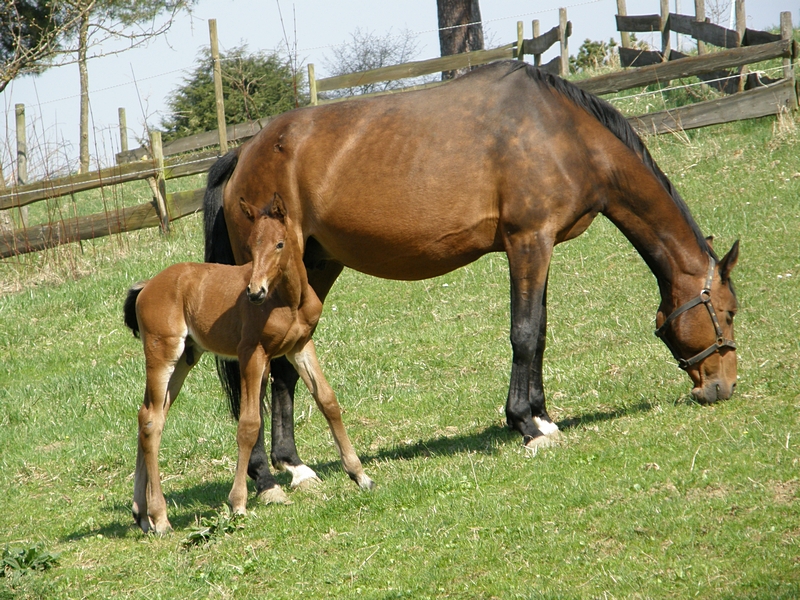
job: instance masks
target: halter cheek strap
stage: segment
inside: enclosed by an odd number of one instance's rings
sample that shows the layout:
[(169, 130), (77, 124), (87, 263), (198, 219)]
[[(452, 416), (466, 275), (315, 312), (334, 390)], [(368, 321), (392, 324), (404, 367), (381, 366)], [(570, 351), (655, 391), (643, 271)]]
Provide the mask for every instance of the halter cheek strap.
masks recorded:
[[(662, 325), (655, 331), (655, 335), (664, 341), (677, 361), (680, 368), (685, 370), (724, 348), (736, 349), (736, 343), (732, 340), (728, 339), (723, 336), (722, 330), (714, 308), (711, 302), (711, 292), (714, 270), (716, 263), (713, 257), (709, 255), (709, 268), (705, 285), (698, 296), (682, 305), (671, 313)], [(717, 341), (704, 350), (689, 359), (683, 359), (665, 335), (668, 327), (678, 316), (700, 304), (704, 304), (714, 325)]]

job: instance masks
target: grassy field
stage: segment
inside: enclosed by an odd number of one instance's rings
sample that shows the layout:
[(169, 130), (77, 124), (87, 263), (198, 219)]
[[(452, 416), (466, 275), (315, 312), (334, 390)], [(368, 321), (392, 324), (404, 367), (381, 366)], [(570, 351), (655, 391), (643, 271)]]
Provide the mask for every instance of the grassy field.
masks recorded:
[(209, 356), (192, 373), (167, 423), (160, 461), (174, 534), (150, 537), (133, 528), (130, 514), (136, 442), (136, 415), (144, 387), (141, 346), (122, 325), (121, 306), (126, 287), (176, 261), (202, 259), (201, 219), (195, 216), (175, 223), (168, 239), (151, 229), (0, 263), (0, 547), (58, 552), (58, 561), (41, 573), (10, 567), (0, 582), (0, 598), (261, 598), (265, 597), (464, 598), (795, 598), (800, 596), (800, 332), (800, 119), (792, 117), (754, 121), (647, 140), (654, 156), (685, 197), (703, 231), (714, 236), (721, 255), (739, 237), (743, 248), (735, 278), (741, 305), (736, 324), (741, 379), (733, 399), (707, 408), (689, 398), (690, 382), (652, 332), (658, 297), (655, 281), (636, 252), (610, 223), (601, 218), (581, 238), (557, 248), (551, 271), (545, 382), (551, 414), (565, 432), (565, 444), (530, 455), (504, 426), (503, 408), (510, 369), (507, 263), (502, 255), (489, 256), (443, 278), (413, 283), (388, 282), (346, 271), (331, 293), (316, 338), (321, 361), (343, 407), (346, 427), (377, 490), (362, 493), (342, 472), (325, 423), (304, 390), (297, 396), (297, 438), (301, 455), (323, 478), (317, 488), (290, 492), (291, 506), (262, 506), (251, 497), (251, 514), (226, 533), (223, 526), (206, 543), (186, 544), (201, 519), (227, 525), (222, 509), (233, 478), (235, 435)]

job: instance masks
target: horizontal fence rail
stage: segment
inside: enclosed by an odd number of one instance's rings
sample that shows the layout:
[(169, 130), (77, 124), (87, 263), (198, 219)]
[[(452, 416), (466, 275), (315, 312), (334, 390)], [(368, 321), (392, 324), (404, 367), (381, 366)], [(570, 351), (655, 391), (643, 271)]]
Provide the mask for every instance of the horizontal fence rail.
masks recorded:
[[(616, 16), (620, 31), (662, 31), (666, 28), (727, 49), (688, 57), (665, 46), (662, 52), (620, 47), (620, 60), (644, 65), (573, 82), (581, 89), (600, 96), (691, 77), (713, 82), (723, 81), (726, 91), (739, 93), (667, 110), (627, 118), (639, 134), (660, 134), (770, 115), (797, 108), (798, 86), (794, 76), (793, 63), (800, 51), (793, 39), (790, 14), (781, 14), (781, 35), (741, 28), (744, 34), (683, 15), (668, 13), (663, 15)], [(60, 245), (159, 225), (167, 232), (168, 222), (201, 211), (204, 188), (185, 192), (165, 193), (164, 180), (205, 173), (218, 158), (218, 150), (198, 151), (219, 144), (221, 136), (217, 130), (177, 139), (161, 147), (159, 133), (152, 134), (151, 146), (118, 153), (116, 166), (89, 173), (17, 186), (0, 194), (0, 210), (20, 208), (39, 201), (138, 180), (149, 180), (155, 198), (151, 202), (92, 215), (65, 218), (53, 223), (30, 226), (0, 235), (0, 259)], [(563, 55), (538, 68), (557, 74), (565, 69), (566, 40), (573, 30), (562, 8), (559, 26), (526, 40), (519, 22), (516, 41), (498, 48), (391, 66), (365, 72), (315, 79), (312, 65), (308, 65), (312, 104), (353, 98), (318, 99), (317, 93), (343, 89), (461, 69), (499, 60), (533, 55), (538, 65), (542, 53), (558, 42)], [(269, 123), (270, 117), (251, 122), (227, 126), (227, 139), (241, 142), (255, 135)], [(747, 65), (782, 58), (783, 79), (769, 79), (761, 74), (747, 73)], [(448, 83), (441, 81), (356, 96), (361, 97), (419, 89)]]

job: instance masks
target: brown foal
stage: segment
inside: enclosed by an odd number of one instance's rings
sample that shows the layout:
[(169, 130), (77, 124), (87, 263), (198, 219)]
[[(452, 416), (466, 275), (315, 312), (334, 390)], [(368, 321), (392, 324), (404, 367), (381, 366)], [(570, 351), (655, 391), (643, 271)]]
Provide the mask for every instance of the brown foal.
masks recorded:
[[(308, 282), (298, 241), (292, 232), (282, 199), (276, 194), (266, 207), (259, 209), (240, 199), (240, 209), (253, 226), (247, 243), (254, 261), (242, 266), (193, 263), (181, 263), (169, 267), (148, 281), (137, 284), (130, 289), (125, 304), (125, 322), (142, 339), (146, 363), (146, 384), (144, 401), (138, 416), (139, 430), (133, 506), (134, 518), (143, 531), (167, 532), (170, 528), (159, 475), (158, 452), (167, 412), (179, 393), (186, 376), (204, 352), (209, 351), (221, 357), (237, 359), (241, 366), (241, 408), (237, 433), (238, 455), (234, 482), (228, 499), (235, 514), (245, 514), (247, 497), (246, 477), (248, 464), (261, 424), (259, 396), (271, 359), (285, 355), (297, 370), (329, 424), (346, 472), (361, 488), (370, 489), (375, 485), (365, 473), (343, 426), (340, 409), (332, 389), (322, 373), (311, 337), (321, 314), (322, 304)], [(276, 485), (260, 495), (262, 501), (282, 502), (287, 499), (280, 487)]]

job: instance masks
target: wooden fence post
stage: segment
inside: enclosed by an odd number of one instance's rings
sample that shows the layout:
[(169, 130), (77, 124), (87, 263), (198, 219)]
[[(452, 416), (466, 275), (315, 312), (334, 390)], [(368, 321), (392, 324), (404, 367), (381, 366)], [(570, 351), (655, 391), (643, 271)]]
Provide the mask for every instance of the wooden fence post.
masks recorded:
[(225, 114), (220, 61), (219, 54), (217, 27), (216, 19), (208, 19), (209, 27), (211, 52), (213, 63), (213, 73), (216, 103), (216, 108), (219, 140), (220, 152), (221, 156), (227, 153), (227, 127), (225, 119)]
[(169, 215), (166, 206), (166, 185), (164, 171), (164, 160), (161, 131), (150, 131), (150, 137), (153, 159), (157, 172), (156, 176), (152, 179), (148, 179), (154, 194), (154, 198), (156, 202), (156, 207), (161, 225), (162, 233), (169, 233)]
[(317, 85), (316, 83), (314, 63), (309, 63), (307, 69), (308, 69), (308, 73), (310, 96), (310, 104), (314, 106), (318, 105)]
[[(0, 234), (4, 234), (13, 230), (13, 222), (9, 210), (2, 210), (0, 213)], [(6, 189), (5, 179), (2, 162), (0, 158), (0, 194), (5, 193)]]
[[(539, 20), (532, 20), (533, 40), (540, 36), (540, 24)], [(541, 63), (541, 53), (537, 53), (539, 54), (534, 54), (534, 65), (538, 67)]]
[(524, 26), (522, 21), (517, 21), (517, 54), (516, 58), (519, 60), (524, 61)]
[(569, 57), (567, 31), (567, 12), (566, 8), (559, 8), (559, 32), (560, 50), (559, 75), (563, 77), (567, 76), (569, 72)]
[[(17, 154), (17, 185), (23, 185), (28, 183), (27, 162), (26, 126), (25, 119), (25, 108), (24, 104), (15, 104), (16, 128)], [(27, 229), (28, 223), (28, 207), (19, 207), (19, 211), (21, 222), (21, 226)]]
[[(627, 16), (626, 0), (617, 0), (617, 14), (621, 16)], [(630, 36), (629, 32), (620, 32), (621, 42), (621, 46), (624, 48), (631, 48), (630, 40)]]
[[(695, 18), (696, 22), (705, 22), (705, 0), (695, 0)], [(706, 53), (706, 49), (705, 44), (702, 40), (697, 40), (697, 49), (698, 55), (702, 55)]]
[(660, 9), (661, 19), (660, 26), (662, 41), (662, 53), (664, 61), (668, 61), (671, 48), (670, 31), (668, 26), (669, 14), (669, 0), (660, 0)]
[[(782, 40), (791, 40), (793, 37), (793, 25), (792, 23), (791, 12), (787, 11), (780, 13), (780, 32)], [(794, 80), (794, 70), (792, 58), (783, 58), (783, 75), (785, 79)]]
[(128, 152), (128, 137), (127, 130), (126, 111), (124, 107), (120, 107), (118, 110), (119, 125), (120, 139), (120, 152)]
[(735, 0), (735, 7), (736, 29), (739, 40), (738, 46), (743, 45), (746, 28), (746, 21), (745, 0)]

